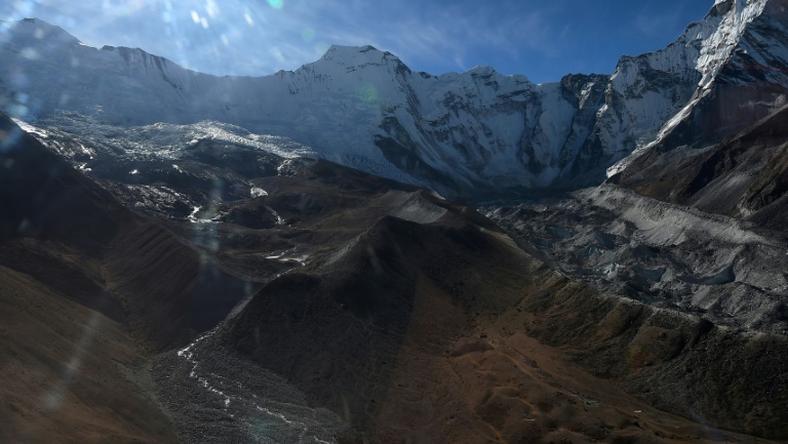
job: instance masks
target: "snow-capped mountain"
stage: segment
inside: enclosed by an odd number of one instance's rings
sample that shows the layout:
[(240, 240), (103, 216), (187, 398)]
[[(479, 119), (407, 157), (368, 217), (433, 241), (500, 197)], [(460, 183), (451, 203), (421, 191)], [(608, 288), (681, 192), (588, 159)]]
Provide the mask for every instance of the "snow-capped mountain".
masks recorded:
[(691, 24), (679, 40), (661, 52), (655, 54), (664, 56), (652, 59), (662, 72), (677, 72), (676, 68), (683, 66), (692, 78), (689, 101), (679, 100), (680, 106), (665, 123), (651, 142), (636, 149), (634, 155), (627, 157), (608, 171), (609, 176), (618, 173), (649, 148), (666, 151), (685, 146), (707, 146), (732, 136), (781, 108), (788, 98), (788, 0), (718, 0), (704, 21)]
[[(63, 111), (75, 111), (115, 125), (139, 125), (157, 122), (188, 123), (210, 120), (241, 126), (253, 132), (285, 136), (311, 147), (319, 156), (385, 177), (428, 186), (444, 193), (476, 196), (518, 189), (575, 187), (600, 182), (609, 166), (671, 132), (705, 103), (714, 100), (727, 106), (748, 106), (748, 118), (759, 119), (778, 106), (786, 91), (786, 0), (719, 0), (702, 22), (692, 23), (676, 41), (663, 50), (634, 57), (623, 57), (612, 75), (567, 75), (560, 82), (536, 85), (523, 76), (506, 76), (488, 67), (437, 76), (411, 70), (394, 55), (369, 47), (332, 47), (320, 60), (297, 69), (263, 77), (219, 77), (193, 72), (139, 49), (86, 46), (61, 29), (38, 20), (23, 20), (10, 29), (0, 46), (0, 99), (4, 110), (28, 122)], [(724, 93), (736, 84), (736, 91), (749, 90), (745, 105)], [(709, 138), (722, 137), (742, 121), (721, 124)]]

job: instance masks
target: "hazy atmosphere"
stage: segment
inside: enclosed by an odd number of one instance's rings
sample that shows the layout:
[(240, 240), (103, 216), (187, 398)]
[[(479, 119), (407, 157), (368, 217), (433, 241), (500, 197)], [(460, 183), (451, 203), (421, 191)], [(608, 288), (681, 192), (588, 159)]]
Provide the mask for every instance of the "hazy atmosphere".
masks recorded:
[(352, 45), (372, 45), (396, 54), (414, 69), (437, 74), (468, 69), (476, 65), (489, 65), (506, 74), (523, 74), (535, 82), (557, 81), (566, 73), (610, 73), (621, 54), (633, 55), (661, 48), (679, 35), (690, 21), (700, 20), (712, 4), (711, 0), (682, 1), (568, 0), (436, 1), (406, 0), (400, 1), (322, 0), (183, 0), (84, 0), (64, 3), (58, 0), (11, 0), (0, 5), (0, 17), (12, 19), (37, 17), (62, 27), (88, 44), (139, 47), (199, 71), (218, 74), (264, 75), (283, 69), (292, 69), (319, 58), (331, 44)]

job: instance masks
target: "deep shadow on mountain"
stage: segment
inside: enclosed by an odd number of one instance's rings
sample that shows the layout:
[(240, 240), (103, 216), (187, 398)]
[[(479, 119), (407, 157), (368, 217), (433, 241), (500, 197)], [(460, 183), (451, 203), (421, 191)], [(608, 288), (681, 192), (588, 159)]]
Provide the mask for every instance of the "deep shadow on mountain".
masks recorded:
[(0, 120), (0, 270), (3, 328), (0, 336), (4, 390), (2, 440), (35, 442), (108, 440), (120, 442), (164, 442), (176, 440), (172, 426), (155, 401), (145, 367), (146, 351), (172, 347), (217, 324), (244, 294), (244, 283), (222, 272), (160, 224), (126, 209), (108, 192), (89, 180), (3, 116)]
[[(86, 178), (4, 117), (0, 129), (5, 135), (2, 154), (1, 194), (4, 207), (2, 222), (3, 262), (7, 266), (41, 276), (51, 286), (79, 298), (88, 297), (91, 301), (81, 301), (93, 309), (105, 305), (107, 314), (119, 320), (125, 320), (140, 337), (156, 349), (181, 343), (196, 332), (205, 330), (218, 323), (243, 295), (243, 285), (201, 258), (199, 252), (187, 246), (161, 224), (132, 212), (123, 206), (107, 191)], [(222, 289), (221, 297), (214, 297), (217, 289)]]
[[(779, 370), (784, 364), (785, 339), (777, 336), (750, 338), (701, 321), (635, 303), (619, 301), (560, 275), (528, 255), (497, 229), (481, 227), (465, 217), (460, 209), (432, 201), (449, 210), (436, 219), (408, 220), (387, 216), (376, 218), (361, 234), (318, 259), (267, 284), (222, 331), (223, 343), (279, 374), (308, 394), (313, 403), (332, 409), (350, 424), (342, 439), (351, 442), (390, 442), (394, 440), (453, 442), (588, 440), (624, 440), (664, 442), (723, 439), (727, 432), (702, 428), (646, 405), (636, 397), (696, 421), (774, 437), (783, 436), (785, 396), (772, 391), (786, 383)], [(711, 355), (725, 366), (704, 365)], [(740, 376), (757, 368), (753, 378)]]
[[(625, 302), (567, 278), (526, 253), (494, 225), (473, 210), (447, 202), (430, 193), (398, 185), (323, 162), (301, 161), (290, 175), (259, 178), (254, 182), (268, 191), (267, 197), (232, 203), (228, 207), (271, 207), (290, 223), (286, 227), (255, 229), (225, 224), (224, 230), (246, 239), (286, 239), (287, 257), (300, 257), (303, 264), (270, 281), (218, 332), (218, 339), (203, 351), (206, 360), (220, 349), (229, 349), (280, 375), (304, 392), (315, 406), (329, 407), (349, 425), (341, 437), (345, 441), (389, 442), (396, 439), (453, 442), (588, 440), (621, 440), (675, 442), (690, 440), (746, 439), (697, 424), (707, 424), (772, 437), (783, 436), (785, 396), (772, 390), (785, 385), (781, 372), (784, 337), (769, 335), (752, 338), (702, 320), (635, 302)], [(710, 354), (726, 364), (718, 369), (703, 364)], [(754, 378), (743, 377), (754, 365), (760, 370)], [(758, 415), (741, 415), (742, 411), (759, 411)]]
[(630, 188), (644, 195), (666, 201), (695, 207), (707, 212), (723, 214), (752, 221), (759, 225), (783, 232), (788, 223), (788, 202), (786, 193), (788, 189), (788, 107), (784, 107), (768, 117), (721, 143), (701, 148), (662, 146), (656, 146), (637, 159), (625, 170), (612, 178), (611, 182)]

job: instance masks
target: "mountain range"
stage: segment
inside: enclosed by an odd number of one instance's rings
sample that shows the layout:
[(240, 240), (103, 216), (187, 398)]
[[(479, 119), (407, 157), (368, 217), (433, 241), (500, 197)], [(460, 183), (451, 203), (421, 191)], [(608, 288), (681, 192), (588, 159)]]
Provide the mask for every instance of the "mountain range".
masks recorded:
[(333, 47), (315, 63), (263, 77), (220, 77), (193, 72), (140, 49), (88, 46), (58, 27), (36, 19), (20, 20), (0, 35), (0, 375), (0, 442), (272, 442), (327, 443), (784, 442), (788, 437), (788, 81), (788, 0), (717, 0), (707, 15), (662, 50), (621, 59), (612, 74), (569, 74), (556, 83), (537, 84), (484, 67), (437, 76), (411, 70), (394, 55), (371, 47)]
[(219, 77), (193, 72), (143, 50), (119, 47), (90, 48), (58, 27), (34, 19), (17, 22), (6, 35), (0, 54), (6, 62), (0, 69), (0, 104), (14, 116), (32, 121), (64, 111), (77, 112), (110, 124), (191, 123), (210, 120), (237, 125), (255, 133), (285, 136), (313, 148), (317, 156), (377, 175), (432, 188), (448, 196), (477, 198), (527, 190), (573, 189), (601, 182), (609, 167), (669, 137), (673, 145), (706, 146), (750, 125), (785, 103), (788, 73), (779, 67), (787, 63), (785, 2), (777, 0), (719, 0), (702, 21), (690, 24), (679, 38), (664, 49), (634, 57), (622, 57), (612, 75), (567, 75), (556, 83), (533, 84), (525, 76), (500, 74), (490, 67), (478, 67), (463, 73), (436, 76), (411, 70), (394, 55), (371, 47), (331, 47), (320, 60), (297, 69), (263, 77)]

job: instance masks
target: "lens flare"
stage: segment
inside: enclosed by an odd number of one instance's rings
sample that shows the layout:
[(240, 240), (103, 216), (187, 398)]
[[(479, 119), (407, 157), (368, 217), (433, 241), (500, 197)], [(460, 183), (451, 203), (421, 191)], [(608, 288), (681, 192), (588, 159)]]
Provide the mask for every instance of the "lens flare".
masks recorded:
[(314, 40), (316, 34), (313, 28), (307, 28), (303, 30), (301, 34), (303, 41), (308, 42)]
[(372, 85), (365, 85), (358, 89), (358, 95), (360, 99), (364, 102), (368, 104), (375, 104), (379, 102), (379, 95), (377, 89)]
[(269, 5), (269, 6), (275, 9), (282, 9), (284, 4), (284, 0), (266, 0)]

